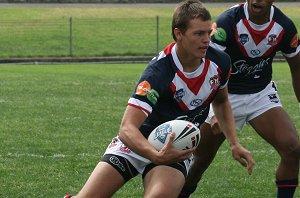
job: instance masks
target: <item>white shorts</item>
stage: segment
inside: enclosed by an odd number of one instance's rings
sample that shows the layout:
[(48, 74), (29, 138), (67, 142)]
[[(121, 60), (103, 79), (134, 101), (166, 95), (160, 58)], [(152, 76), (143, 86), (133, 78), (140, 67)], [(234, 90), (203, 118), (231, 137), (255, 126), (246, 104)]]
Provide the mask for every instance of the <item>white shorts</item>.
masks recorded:
[[(143, 157), (130, 150), (118, 137), (114, 137), (112, 141), (107, 148), (104, 154), (110, 154), (124, 157), (126, 159), (132, 164), (139, 173), (139, 174), (143, 174), (144, 171), (146, 166), (152, 163), (150, 160)], [(187, 172), (183, 174), (187, 174), (188, 170), (189, 170), (192, 157), (191, 158), (184, 161), (185, 168), (184, 166), (184, 168), (186, 171)]]
[[(236, 127), (239, 131), (243, 127), (245, 123), (253, 119), (272, 108), (277, 107), (283, 107), (280, 100), (275, 82), (271, 81), (266, 87), (266, 88), (261, 91), (257, 93), (251, 94), (230, 94), (228, 95), (231, 105), (233, 114), (235, 121)], [(211, 119), (214, 114), (213, 110), (211, 105), (209, 114), (205, 122), (209, 124)]]

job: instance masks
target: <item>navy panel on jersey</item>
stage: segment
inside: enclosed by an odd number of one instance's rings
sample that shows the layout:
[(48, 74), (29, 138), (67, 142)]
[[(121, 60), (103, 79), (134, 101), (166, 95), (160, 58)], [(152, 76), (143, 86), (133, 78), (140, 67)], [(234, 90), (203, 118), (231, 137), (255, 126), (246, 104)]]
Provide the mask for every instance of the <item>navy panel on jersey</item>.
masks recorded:
[(154, 128), (160, 124), (167, 121), (177, 119), (188, 120), (192, 122), (197, 126), (200, 126), (206, 118), (209, 110), (209, 104), (214, 98), (220, 88), (227, 85), (228, 78), (230, 73), (230, 58), (226, 53), (217, 50), (210, 47), (205, 58), (204, 58), (196, 71), (190, 73), (186, 73), (182, 70), (182, 66), (176, 54), (176, 43), (169, 44), (169, 46), (150, 62), (137, 84), (135, 91), (127, 104), (141, 109), (149, 115), (140, 129), (146, 138)]
[(244, 4), (236, 5), (219, 16), (216, 21), (213, 27), (215, 30), (212, 39), (215, 46), (223, 47), (228, 54), (230, 55), (232, 64), (232, 73), (228, 85), (229, 93), (238, 94), (247, 94), (259, 92), (267, 86), (272, 78), (272, 63), (277, 51), (282, 51), (284, 55), (291, 57), (297, 54), (300, 50), (297, 30), (293, 22), (287, 17), (277, 8), (273, 5), (270, 14), (271, 21), (260, 29), (247, 20), (248, 13), (247, 8), (247, 3)]

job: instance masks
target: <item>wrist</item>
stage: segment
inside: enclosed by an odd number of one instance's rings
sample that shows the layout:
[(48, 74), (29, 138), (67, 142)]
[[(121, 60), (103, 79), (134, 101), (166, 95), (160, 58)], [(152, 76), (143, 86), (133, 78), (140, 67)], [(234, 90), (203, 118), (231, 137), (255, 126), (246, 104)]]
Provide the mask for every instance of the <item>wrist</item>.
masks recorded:
[(237, 140), (231, 141), (229, 140), (228, 142), (230, 147), (233, 148), (237, 146), (238, 144), (239, 146), (239, 141)]

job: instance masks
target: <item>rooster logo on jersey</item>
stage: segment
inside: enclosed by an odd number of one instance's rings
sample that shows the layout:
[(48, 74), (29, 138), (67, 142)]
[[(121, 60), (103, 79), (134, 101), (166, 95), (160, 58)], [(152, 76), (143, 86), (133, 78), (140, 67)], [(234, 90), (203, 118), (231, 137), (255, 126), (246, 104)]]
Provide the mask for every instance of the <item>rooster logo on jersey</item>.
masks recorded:
[(268, 41), (267, 45), (273, 46), (277, 45), (278, 41), (277, 43), (277, 35), (273, 34), (272, 34), (268, 36)]
[(211, 77), (209, 81), (211, 88), (211, 90), (217, 90), (220, 84), (219, 79), (217, 75), (216, 75), (212, 77)]

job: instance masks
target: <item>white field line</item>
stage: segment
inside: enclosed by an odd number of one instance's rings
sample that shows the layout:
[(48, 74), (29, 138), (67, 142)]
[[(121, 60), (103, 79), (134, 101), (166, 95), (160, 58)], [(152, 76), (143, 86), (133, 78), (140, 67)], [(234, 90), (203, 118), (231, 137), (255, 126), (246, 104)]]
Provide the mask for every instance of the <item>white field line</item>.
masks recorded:
[[(0, 158), (9, 158), (7, 157), (14, 158), (20, 158), (24, 157), (33, 158), (64, 158), (81, 157), (97, 157), (101, 156), (96, 154), (82, 153), (71, 155), (59, 153), (57, 153), (50, 155), (46, 155), (30, 153), (7, 153), (5, 154), (0, 154)], [(267, 150), (252, 150), (249, 152), (254, 153), (261, 153), (269, 155), (273, 155), (275, 152), (275, 150), (274, 149), (271, 149)], [(221, 150), (223, 151), (218, 151), (218, 154), (222, 155), (226, 155), (230, 153), (229, 152), (228, 150)]]
[(85, 153), (81, 153), (74, 155), (70, 155), (59, 153), (57, 153), (50, 155), (35, 154), (31, 153), (9, 153), (5, 154), (0, 154), (0, 158), (14, 157), (15, 158), (27, 157), (32, 158), (62, 158), (79, 157), (98, 157), (99, 155)]

